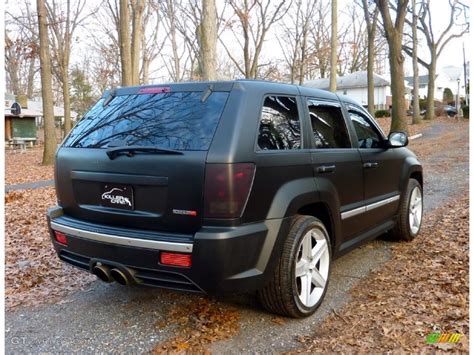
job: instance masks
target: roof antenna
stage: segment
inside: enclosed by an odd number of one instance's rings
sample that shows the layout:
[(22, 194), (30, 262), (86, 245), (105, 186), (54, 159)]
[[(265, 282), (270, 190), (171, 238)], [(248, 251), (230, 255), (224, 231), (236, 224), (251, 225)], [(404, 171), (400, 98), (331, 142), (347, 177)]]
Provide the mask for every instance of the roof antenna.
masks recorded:
[(116, 88), (115, 88), (110, 91), (108, 96), (106, 98), (103, 103), (103, 107), (105, 107), (115, 98), (116, 94)]
[(202, 96), (200, 100), (202, 104), (203, 103), (209, 98), (213, 91), (213, 84), (210, 84), (205, 91), (204, 91)]

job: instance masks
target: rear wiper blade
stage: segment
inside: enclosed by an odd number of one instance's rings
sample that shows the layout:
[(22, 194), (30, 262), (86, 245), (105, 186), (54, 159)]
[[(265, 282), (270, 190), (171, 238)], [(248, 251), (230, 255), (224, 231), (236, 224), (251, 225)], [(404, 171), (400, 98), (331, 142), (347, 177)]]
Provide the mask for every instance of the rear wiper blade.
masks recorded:
[(153, 153), (160, 154), (173, 154), (180, 155), (184, 154), (180, 151), (169, 149), (160, 148), (151, 146), (123, 146), (121, 147), (117, 147), (106, 149), (106, 153), (111, 160), (115, 159), (119, 155), (124, 152), (127, 152), (129, 156), (133, 156), (135, 152)]

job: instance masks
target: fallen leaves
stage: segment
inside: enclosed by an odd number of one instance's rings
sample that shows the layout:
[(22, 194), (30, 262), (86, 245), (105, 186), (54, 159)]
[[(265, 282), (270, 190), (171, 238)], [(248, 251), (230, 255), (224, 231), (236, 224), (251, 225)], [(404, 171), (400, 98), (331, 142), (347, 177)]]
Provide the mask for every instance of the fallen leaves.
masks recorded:
[(54, 170), (53, 166), (45, 166), (41, 165), (43, 151), (42, 147), (36, 147), (22, 151), (5, 151), (5, 185), (17, 184), (45, 180), (52, 180), (54, 175), (53, 169)]
[[(453, 350), (467, 352), (469, 347), (468, 341), (469, 327), (468, 287), (469, 205), (468, 197), (460, 197), (439, 208), (425, 219), (423, 231), (413, 242), (393, 244), (393, 258), (352, 289), (353, 300), (340, 311), (327, 318), (312, 337), (299, 338), (299, 342), (304, 342), (304, 347), (297, 351), (339, 352), (346, 353), (361, 352), (410, 352), (433, 351), (437, 348), (443, 350)], [(426, 345), (426, 336), (433, 331), (463, 334), (460, 343), (453, 346), (445, 344)]]
[[(188, 305), (177, 308), (173, 308), (168, 312), (166, 326), (176, 326), (175, 332), (176, 336), (157, 345), (152, 354), (190, 352), (206, 352), (206, 345), (216, 341), (228, 339), (238, 332), (238, 327), (239, 314), (237, 310), (220, 304), (216, 301), (203, 297), (196, 298), (191, 297)], [(165, 324), (160, 320), (156, 325), (158, 329), (162, 329)]]
[(60, 299), (65, 295), (83, 287), (96, 278), (95, 277), (61, 262), (54, 251), (50, 238), (46, 220), (46, 209), (56, 204), (55, 188), (49, 187), (33, 190), (14, 191), (5, 194), (5, 301), (7, 309), (11, 309), (19, 305), (35, 305), (47, 302), (54, 302)]

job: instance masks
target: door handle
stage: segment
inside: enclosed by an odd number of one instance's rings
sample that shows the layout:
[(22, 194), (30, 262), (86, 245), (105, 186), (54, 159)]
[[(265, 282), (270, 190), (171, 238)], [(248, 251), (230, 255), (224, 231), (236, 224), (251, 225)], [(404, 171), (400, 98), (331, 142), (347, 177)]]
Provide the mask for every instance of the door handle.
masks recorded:
[(363, 164), (364, 169), (371, 169), (376, 168), (378, 167), (378, 163), (376, 162), (367, 162)]
[(323, 165), (319, 166), (315, 169), (317, 173), (330, 173), (335, 171), (336, 167), (336, 165)]

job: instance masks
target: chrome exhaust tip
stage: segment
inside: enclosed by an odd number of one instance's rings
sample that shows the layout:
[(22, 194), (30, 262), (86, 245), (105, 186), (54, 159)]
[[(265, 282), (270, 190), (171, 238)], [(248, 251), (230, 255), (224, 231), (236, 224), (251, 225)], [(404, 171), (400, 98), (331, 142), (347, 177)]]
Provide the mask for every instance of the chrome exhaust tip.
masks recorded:
[(112, 282), (113, 280), (110, 269), (106, 266), (101, 264), (98, 264), (93, 268), (92, 273), (95, 275), (101, 280), (108, 283)]
[(130, 285), (131, 283), (130, 279), (129, 278), (124, 272), (117, 268), (113, 268), (115, 269), (110, 270), (111, 277), (118, 283), (122, 285)]

